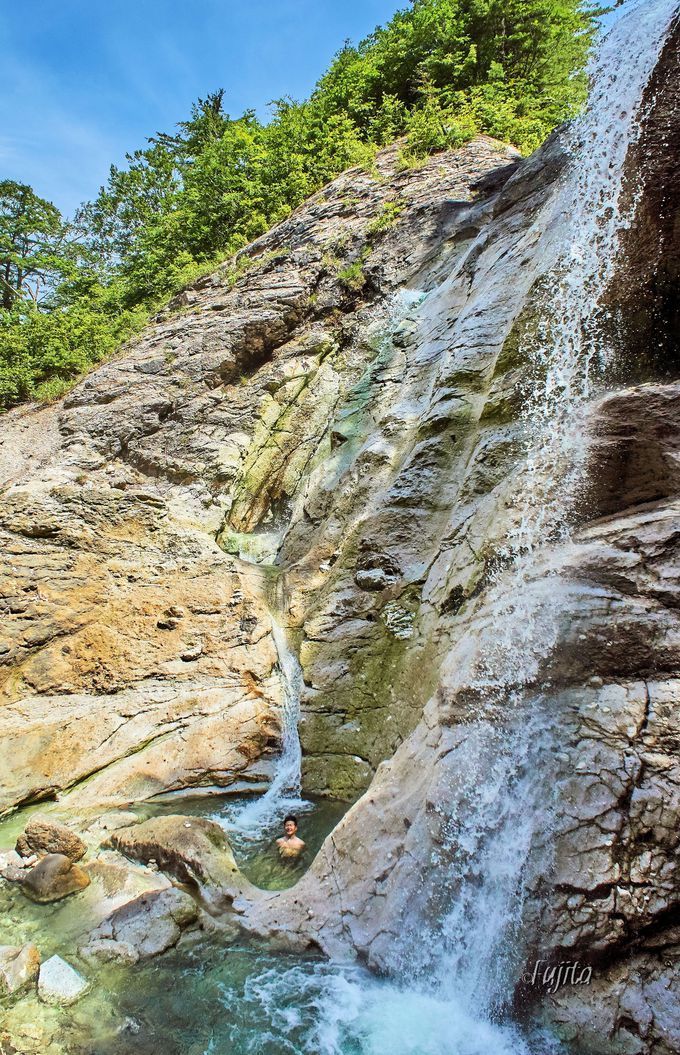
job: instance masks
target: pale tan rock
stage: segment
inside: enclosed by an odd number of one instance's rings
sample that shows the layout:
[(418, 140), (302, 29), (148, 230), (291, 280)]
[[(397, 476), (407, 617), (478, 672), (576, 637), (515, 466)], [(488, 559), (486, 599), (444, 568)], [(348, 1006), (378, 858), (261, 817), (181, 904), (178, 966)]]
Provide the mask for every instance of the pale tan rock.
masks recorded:
[(219, 825), (206, 819), (179, 815), (172, 815), (153, 818), (131, 828), (117, 830), (110, 836), (110, 843), (121, 853), (133, 859), (146, 862), (153, 860), (159, 868), (166, 871), (181, 881), (197, 884), (200, 888), (202, 896), (208, 903), (222, 909), (227, 908), (245, 889), (251, 897), (257, 897), (259, 892), (243, 877), (235, 862), (227, 837)]
[(195, 922), (198, 916), (198, 909), (192, 898), (185, 892), (173, 887), (163, 891), (155, 891), (143, 894), (116, 910), (90, 935), (88, 941), (79, 948), (79, 953), (87, 962), (96, 963), (112, 961), (132, 963), (158, 955), (176, 944), (184, 928)]
[(35, 985), (40, 967), (41, 957), (38, 948), (32, 944), (26, 944), (22, 946), (0, 946), (0, 992), (10, 996)]
[(38, 980), (38, 993), (40, 1000), (46, 1003), (64, 1006), (73, 1004), (85, 994), (89, 987), (88, 981), (68, 963), (59, 956), (55, 955), (41, 965)]
[[(3, 495), (4, 702), (0, 722), (9, 760), (4, 806), (59, 792), (66, 809), (120, 805), (164, 791), (251, 779), (277, 746), (281, 688), (270, 631), (268, 573), (250, 563), (277, 559), (277, 602), (297, 644), (304, 674), (301, 729), (305, 789), (357, 799), (292, 892), (254, 892), (212, 828), (167, 818), (113, 833), (114, 846), (196, 884), (245, 928), (287, 947), (310, 948), (387, 971), (399, 968), (403, 949), (437, 957), (429, 935), (446, 892), (459, 829), (447, 830), (446, 811), (461, 786), (457, 824), (498, 763), (513, 727), (512, 689), (523, 692), (527, 709), (546, 707), (560, 733), (547, 754), (546, 798), (556, 790), (551, 860), (537, 839), (524, 908), (524, 930), (548, 959), (588, 952), (610, 966), (590, 993), (559, 997), (555, 1018), (587, 1045), (598, 1034), (646, 1053), (678, 1049), (680, 1037), (668, 994), (674, 981), (645, 939), (661, 934), (678, 909), (680, 596), (679, 391), (674, 362), (655, 359), (654, 290), (678, 272), (673, 152), (647, 149), (660, 181), (635, 179), (639, 219), (622, 238), (622, 256), (607, 306), (627, 306), (638, 374), (592, 407), (590, 480), (574, 539), (537, 562), (525, 587), (534, 599), (538, 631), (551, 631), (530, 679), (510, 665), (503, 700), (486, 712), (488, 686), (472, 675), (498, 645), (498, 624), (512, 598), (494, 585), (500, 557), (520, 519), (517, 497), (527, 486), (520, 414), (528, 363), (522, 342), (556, 233), (542, 215), (566, 161), (557, 135), (527, 161), (486, 138), (432, 158), (417, 171), (400, 171), (394, 147), (377, 156), (378, 178), (359, 170), (344, 174), (243, 253), (249, 265), (234, 282), (228, 266), (198, 281), (122, 354), (94, 371), (54, 410), (6, 414), (1, 427), (12, 443), (26, 426), (36, 450), (17, 440), (20, 470)], [(639, 150), (670, 139), (669, 85), (656, 84), (633, 155), (641, 174)], [(93, 941), (92, 958), (134, 957), (135, 944), (118, 938), (111, 922)], [(386, 200), (404, 202), (397, 226), (373, 242), (369, 230)], [(489, 751), (471, 768), (468, 753), (479, 713), (489, 714)], [(366, 282), (350, 290), (338, 274), (363, 256)], [(429, 294), (423, 303), (390, 303), (389, 294), (406, 287)], [(554, 627), (546, 600), (558, 584), (564, 604)], [(177, 924), (166, 919), (149, 948), (173, 941)], [(649, 232), (663, 235), (663, 266)], [(148, 934), (134, 911), (134, 935)], [(631, 948), (641, 961), (626, 975)]]

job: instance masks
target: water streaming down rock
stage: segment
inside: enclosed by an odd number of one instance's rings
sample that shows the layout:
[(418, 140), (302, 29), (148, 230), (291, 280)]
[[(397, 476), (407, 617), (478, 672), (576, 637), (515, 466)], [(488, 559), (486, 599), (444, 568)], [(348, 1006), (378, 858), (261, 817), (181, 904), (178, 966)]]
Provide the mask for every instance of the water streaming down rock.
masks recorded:
[(678, 10), (677, 0), (642, 0), (629, 6), (604, 41), (590, 68), (592, 89), (586, 113), (570, 127), (565, 146), (571, 162), (558, 190), (538, 215), (527, 238), (541, 233), (534, 252), (544, 263), (521, 342), (521, 356), (529, 365), (521, 423), (524, 439), (526, 468), (515, 501), (515, 525), (500, 556), (510, 564), (484, 598), (484, 607), (493, 613), (495, 642), (485, 638), (483, 657), (474, 648), (470, 654), (472, 669), (462, 675), (487, 694), (494, 684), (501, 690), (534, 681), (540, 663), (553, 646), (558, 630), (560, 569), (565, 560), (585, 478), (590, 443), (586, 422), (588, 405), (615, 360), (616, 350), (606, 324), (611, 316), (602, 299), (615, 272), (621, 235), (633, 222), (637, 196), (626, 186), (624, 164), (641, 131), (641, 100), (674, 13)]
[(276, 649), (282, 686), (282, 699), (280, 711), (281, 747), (272, 781), (265, 794), (244, 806), (227, 820), (227, 827), (239, 833), (243, 837), (256, 840), (282, 820), (286, 813), (308, 809), (309, 805), (301, 797), (301, 750), (298, 729), (302, 683), (302, 672), (298, 661), (288, 642), (285, 630), (272, 615), (272, 636)]
[(449, 880), (452, 906), (442, 920), (442, 956), (433, 973), (437, 991), (451, 992), (485, 1017), (497, 1015), (510, 1002), (523, 961), (522, 904), (525, 885), (548, 868), (545, 833), (549, 831), (559, 722), (541, 695), (541, 678), (551, 677), (547, 660), (556, 644), (568, 587), (559, 574), (567, 558), (588, 456), (588, 434), (583, 424), (588, 405), (616, 354), (601, 326), (608, 313), (602, 301), (615, 270), (621, 232), (633, 221), (636, 199), (625, 186), (625, 161), (640, 132), (640, 102), (676, 9), (678, 0), (647, 0), (630, 6), (604, 42), (591, 70), (594, 87), (586, 114), (571, 127), (567, 145), (572, 160), (555, 197), (536, 220), (544, 245), (538, 249), (547, 265), (538, 288), (538, 316), (522, 338), (531, 379), (522, 419), (526, 448), (526, 470), (517, 503), (520, 520), (505, 549), (512, 566), (497, 576), (484, 600), (485, 625), (470, 628), (476, 639), (460, 667), (459, 685), (474, 713), (463, 746), (461, 771), (447, 819), (452, 851)]
[[(272, 637), (276, 648), (283, 689), (282, 705), (280, 710), (281, 748), (271, 784), (263, 796), (242, 807), (226, 818), (226, 827), (239, 838), (256, 840), (282, 820), (287, 812), (306, 811), (311, 804), (302, 797), (301, 768), (302, 755), (298, 727), (300, 716), (300, 698), (303, 687), (302, 667), (289, 644), (285, 630), (272, 613)], [(427, 296), (423, 290), (404, 288), (391, 295), (386, 309), (380, 311), (377, 319), (366, 326), (366, 338), (373, 341), (376, 347), (376, 359), (392, 348), (392, 338), (397, 327), (414, 312)], [(269, 563), (275, 559), (275, 550), (268, 557)], [(248, 559), (241, 552), (240, 559)]]
[[(534, 880), (549, 864), (550, 846), (542, 847), (543, 832), (551, 827), (553, 761), (558, 740), (569, 735), (561, 689), (545, 685), (552, 675), (562, 676), (572, 654), (562, 648), (561, 630), (571, 622), (573, 640), (587, 624), (589, 583), (588, 568), (574, 589), (568, 577), (580, 574), (576, 558), (569, 569), (570, 553), (582, 555), (584, 531), (571, 532), (580, 514), (580, 482), (588, 450), (572, 421), (579, 422), (598, 383), (601, 355), (611, 356), (599, 337), (603, 310), (592, 290), (579, 301), (568, 292), (568, 283), (585, 285), (592, 249), (596, 263), (617, 244), (607, 225), (624, 230), (631, 202), (620, 194), (623, 152), (637, 134), (630, 107), (623, 123), (618, 120), (625, 107), (613, 105), (639, 93), (656, 46), (653, 37), (666, 15), (663, 5), (657, 2), (632, 8), (639, 20), (620, 27), (609, 45), (612, 69), (604, 71), (612, 108), (601, 107), (600, 118), (586, 119), (570, 137), (572, 151), (583, 138), (586, 151), (617, 150), (613, 170), (599, 166), (594, 186), (578, 189), (585, 176), (573, 170), (556, 190), (553, 170), (546, 172), (545, 159), (555, 160), (549, 143), (536, 158), (519, 165), (519, 179), (495, 176), (496, 190), (467, 205), (456, 199), (443, 204), (435, 192), (453, 159), (433, 158), (441, 173), (426, 192), (439, 203), (437, 231), (427, 252), (434, 251), (436, 277), (426, 266), (422, 275), (414, 269), (397, 281), (422, 282), (432, 292), (420, 315), (432, 325), (400, 335), (400, 351), (391, 359), (387, 341), (383, 352), (390, 369), (371, 372), (374, 341), (348, 381), (347, 391), (365, 374), (370, 378), (362, 390), (371, 410), (365, 423), (373, 448), (352, 473), (354, 452), (365, 440), (360, 428), (347, 441), (338, 433), (335, 446), (328, 442), (357, 496), (355, 506), (320, 500), (296, 472), (286, 477), (283, 492), (312, 518), (305, 524), (293, 523), (289, 538), (298, 530), (297, 545), (289, 545), (280, 563), (286, 591), (291, 598), (290, 618), (301, 631), (306, 680), (311, 690), (305, 725), (323, 710), (334, 693), (326, 724), (315, 729), (316, 745), (305, 731), (309, 762), (316, 748), (344, 761), (355, 750), (367, 756), (366, 775), (403, 740), (393, 759), (380, 768), (369, 792), (352, 812), (354, 820), (341, 823), (296, 891), (259, 902), (266, 919), (262, 930), (281, 920), (284, 942), (287, 913), (291, 912), (293, 937), (314, 941), (325, 926), (319, 942), (331, 956), (358, 953), (371, 964), (392, 972), (393, 984), (384, 984), (356, 969), (317, 963), (252, 978), (247, 1034), (237, 1050), (259, 1051), (275, 1033), (284, 1034), (280, 1047), (311, 1053), (382, 1055), (386, 1051), (411, 1055), (525, 1052), (528, 1044), (499, 1019), (505, 1016), (523, 956), (526, 928), (521, 915), (530, 911)], [(233, 762), (225, 763), (224, 755), (231, 738), (240, 749), (239, 730), (270, 729), (272, 716), (281, 703), (284, 659), (273, 665), (271, 638), (261, 632), (267, 626), (270, 601), (245, 585), (246, 607), (228, 592), (242, 579), (242, 563), (221, 562), (218, 576), (211, 548), (205, 562), (220, 589), (213, 606), (219, 612), (223, 592), (233, 604), (211, 643), (212, 608), (200, 624), (205, 658), (194, 660), (196, 649), (187, 649), (186, 662), (175, 661), (181, 633), (183, 649), (191, 626), (190, 608), (187, 603), (182, 627), (173, 629), (168, 655), (180, 677), (194, 676), (188, 690), (205, 710), (204, 683), (196, 679), (195, 665), (227, 656), (226, 681), (215, 694), (215, 709), (221, 715), (232, 712), (226, 705), (237, 665), (246, 672), (242, 694), (248, 703), (253, 697), (251, 671), (257, 673), (256, 686), (272, 702), (265, 720), (258, 721), (258, 712), (236, 710), (233, 727), (201, 724), (197, 735), (200, 745), (218, 745), (203, 768), (185, 744), (186, 730), (181, 728), (182, 754), (191, 763), (190, 780), (200, 772), (218, 772), (225, 783), (233, 777)], [(604, 673), (605, 688), (626, 693), (621, 678), (646, 676), (643, 664), (612, 662), (608, 670), (590, 667), (592, 650), (577, 673), (566, 677), (583, 704), (587, 723), (601, 724), (590, 741), (579, 730), (565, 756), (567, 767), (581, 761), (578, 752), (594, 742), (599, 753), (588, 757), (591, 773), (604, 779), (611, 769), (623, 775), (612, 802), (618, 812), (625, 794), (633, 796), (637, 811), (645, 810), (653, 795), (664, 803), (664, 784), (639, 788), (634, 782), (635, 757), (648, 749), (651, 737), (634, 735), (640, 721), (655, 725), (655, 704), (641, 702), (639, 723), (632, 707), (605, 716), (611, 698), (590, 686), (590, 675)], [(507, 383), (507, 359), (498, 366), (493, 357), (519, 330), (524, 329), (518, 375), (529, 358), (535, 365), (520, 423), (524, 432), (524, 451), (496, 457), (508, 484), (488, 471), (471, 480), (478, 452), (491, 451), (490, 470), (502, 441), (519, 433), (517, 411), (513, 405), (494, 420), (499, 401), (493, 397)], [(283, 347), (262, 370), (259, 388), (253, 378), (233, 396), (244, 400), (238, 427), (250, 428), (247, 412), (266, 392), (278, 391), (283, 366), (304, 386), (312, 369), (299, 381), (301, 356), (316, 347), (310, 339), (300, 348)], [(432, 662), (432, 676), (420, 697), (414, 695), (412, 723), (405, 721), (390, 735), (389, 719), (396, 721), (405, 691), (403, 673), (409, 662), (419, 678), (427, 674), (417, 644), (430, 628), (442, 646)], [(389, 566), (390, 595), (355, 589), (356, 539), (371, 541), (370, 557), (396, 557)], [(441, 567), (449, 559), (454, 571), (440, 576), (439, 591), (423, 588), (424, 605), (432, 604), (432, 616), (422, 616), (414, 599), (427, 573), (414, 568), (408, 539), (413, 538), (423, 565), (434, 550)], [(386, 620), (385, 596), (397, 596), (388, 603), (410, 617), (404, 664), (394, 663), (393, 640), (400, 640)], [(663, 907), (664, 881), (660, 868), (639, 890), (633, 905), (638, 929), (659, 921), (660, 908), (645, 916), (639, 907), (648, 890)], [(298, 452), (301, 438), (316, 450), (320, 432), (305, 432), (298, 418), (291, 429), (282, 428), (276, 438), (274, 471), (255, 476), (280, 484), (279, 441), (290, 435)], [(105, 721), (108, 696), (80, 701), (88, 716), (94, 713), (108, 744), (119, 736)], [(414, 226), (422, 227), (423, 212), (407, 213), (403, 230), (396, 233), (410, 253)], [(648, 828), (645, 848), (668, 874), (661, 841)], [(325, 476), (328, 496), (340, 480), (321, 451), (315, 470)], [(183, 406), (183, 415), (195, 432), (195, 422), (206, 419), (205, 404)], [(608, 924), (598, 890), (586, 907), (598, 924)], [(351, 711), (352, 693), (367, 706), (357, 708), (358, 720), (344, 723), (336, 734), (337, 717)], [(602, 207), (602, 220), (594, 226), (579, 210), (584, 200)], [(374, 500), (379, 513), (386, 508), (391, 522), (377, 514), (353, 532), (356, 520)], [(576, 831), (573, 873), (581, 867), (581, 848), (587, 841), (588, 827)], [(607, 935), (606, 954), (620, 961), (629, 951)], [(383, 647), (387, 661), (376, 669), (360, 658)], [(420, 726), (420, 708), (436, 687), (443, 655), (448, 653), (438, 693), (431, 698)], [(371, 720), (389, 734), (366, 749)], [(159, 467), (166, 448), (172, 450), (168, 431), (157, 431)], [(202, 579), (191, 605), (204, 614), (206, 585)], [(464, 517), (486, 505), (473, 529), (459, 530)], [(225, 1024), (235, 1023), (243, 1006), (234, 1001), (223, 1016)], [(34, 490), (28, 501), (32, 521), (39, 521), (40, 503)], [(190, 452), (179, 414), (169, 425)], [(582, 253), (579, 274), (567, 273), (573, 249)], [(42, 667), (67, 675), (53, 651)], [(221, 448), (221, 469), (232, 470), (233, 449)], [(217, 425), (215, 435), (220, 440), (235, 426), (227, 413), (226, 422)], [(167, 734), (162, 722), (163, 738), (157, 748), (163, 764), (169, 755)], [(594, 784), (576, 774), (577, 791), (588, 796)], [(159, 763), (152, 771), (156, 788), (169, 780)], [(327, 693), (315, 689), (326, 669), (333, 676)], [(394, 408), (384, 432), (380, 398)], [(633, 762), (623, 765), (608, 745), (619, 736), (622, 758)], [(671, 571), (663, 587), (672, 595), (672, 563), (678, 557), (671, 552), (666, 565)], [(490, 561), (502, 545), (504, 568), (494, 571)], [(119, 782), (120, 794), (130, 795), (131, 769)], [(582, 327), (580, 351), (573, 349), (573, 322)], [(321, 584), (314, 594), (301, 597), (300, 583), (306, 587), (314, 580)], [(621, 825), (635, 824), (634, 810), (622, 808)], [(595, 291), (605, 287), (608, 274), (596, 268)], [(315, 524), (331, 524), (329, 546), (315, 544), (327, 541)], [(314, 389), (299, 415), (306, 418), (318, 395)], [(112, 400), (115, 421), (133, 420)], [(616, 620), (607, 612), (601, 621), (609, 637)], [(348, 671), (339, 661), (352, 654), (360, 661)], [(473, 414), (485, 403), (488, 413), (480, 427)], [(206, 308), (203, 314), (214, 320), (235, 316), (234, 311), (216, 315)], [(101, 798), (102, 786), (95, 777), (88, 792)], [(459, 557), (469, 542), (476, 564)], [(138, 763), (145, 766), (155, 746), (139, 753)], [(227, 650), (225, 624), (237, 628)], [(282, 507), (273, 485), (269, 496), (278, 512)], [(602, 590), (601, 597), (620, 602), (615, 590)], [(173, 787), (186, 779), (179, 768), (172, 775)], [(46, 701), (45, 710), (57, 713), (57, 697)], [(428, 384), (443, 395), (439, 402), (427, 394)], [(310, 663), (310, 651), (322, 651), (322, 662)], [(380, 696), (380, 680), (392, 690), (392, 697)], [(291, 269), (300, 265), (295, 252), (286, 258)], [(410, 429), (421, 445), (408, 450)], [(622, 554), (630, 569), (635, 557), (630, 549)], [(220, 414), (228, 412), (229, 398), (220, 398)], [(454, 433), (465, 436), (470, 443), (454, 445)], [(567, 345), (558, 331), (567, 317)], [(591, 561), (601, 558), (602, 548), (591, 547)], [(273, 286), (283, 285), (278, 272), (267, 280)], [(128, 378), (135, 376), (131, 366), (122, 388), (133, 391)], [(259, 666), (255, 662), (257, 641), (263, 642)], [(158, 362), (158, 348), (141, 347)], [(32, 532), (30, 546), (39, 549), (43, 544)], [(106, 392), (106, 366), (97, 375)], [(76, 404), (75, 414), (79, 419), (90, 411)], [(64, 514), (54, 490), (49, 501)], [(618, 145), (606, 137), (620, 132), (624, 134)], [(125, 712), (135, 713), (128, 697), (124, 698)], [(322, 640), (335, 637), (335, 653)], [(223, 305), (225, 292), (218, 288), (214, 296)], [(623, 486), (617, 496), (623, 503), (629, 495)], [(606, 856), (596, 839), (599, 864)], [(574, 917), (565, 906), (560, 922)], [(126, 619), (135, 605), (126, 597)], [(145, 375), (143, 391), (156, 384)], [(309, 241), (309, 222), (299, 238)], [(95, 419), (105, 435), (100, 408)], [(616, 1008), (618, 996), (602, 998)], [(204, 469), (199, 465), (193, 476), (199, 482)], [(612, 923), (626, 926), (631, 914)], [(356, 172), (351, 179), (360, 185), (364, 176)], [(572, 802), (564, 797), (562, 818)], [(470, 266), (460, 263), (469, 248)], [(235, 750), (237, 763), (249, 753)], [(204, 1005), (195, 1004), (194, 1013), (202, 1016)], [(263, 289), (253, 281), (260, 304)], [(534, 1050), (544, 1055), (548, 1049), (539, 1043)], [(452, 214), (473, 219), (452, 222)], [(473, 412), (457, 410), (467, 401)], [(564, 901), (571, 898), (568, 876)], [(639, 617), (641, 633), (650, 625)], [(509, 160), (496, 152), (496, 164)], [(224, 362), (223, 343), (220, 339), (219, 359)], [(594, 923), (582, 942), (589, 943)], [(559, 948), (559, 936), (547, 951)], [(500, 535), (514, 525), (507, 540)], [(529, 469), (517, 468), (523, 457)], [(114, 694), (113, 707), (123, 710)], [(646, 774), (655, 766), (644, 761)], [(646, 564), (656, 574), (654, 559)], [(280, 238), (289, 240), (290, 226)], [(381, 258), (378, 244), (372, 257)], [(615, 907), (627, 911), (621, 899)], [(622, 407), (630, 406), (623, 392)], [(93, 490), (79, 487), (79, 495)], [(609, 687), (609, 676), (619, 683)], [(238, 439), (245, 447), (248, 435)], [(154, 635), (154, 656), (159, 645)]]
[[(421, 876), (418, 904), (392, 897), (403, 909), (384, 940), (378, 935), (379, 961), (402, 986), (402, 1000), (421, 1021), (422, 1031), (406, 1052), (489, 1050), (489, 1044), (470, 1045), (457, 1012), (445, 1037), (428, 1035), (428, 1022), (422, 1022), (422, 999), (465, 1010), (485, 1028), (508, 1012), (531, 938), (523, 929), (523, 897), (538, 876), (549, 871), (551, 817), (559, 723), (552, 697), (542, 695), (550, 682), (550, 663), (568, 606), (570, 583), (561, 573), (569, 558), (588, 450), (584, 420), (587, 408), (616, 352), (605, 337), (603, 296), (614, 272), (620, 237), (634, 215), (635, 199), (625, 186), (625, 160), (640, 131), (640, 104), (678, 0), (653, 0), (629, 6), (604, 44), (594, 65), (594, 89), (589, 110), (569, 133), (568, 148), (573, 160), (556, 191), (537, 216), (525, 240), (539, 260), (521, 349), (531, 368), (523, 419), (525, 469), (515, 503), (514, 525), (503, 551), (503, 564), (464, 620), (462, 634), (446, 661), (443, 680), (448, 720), (454, 719), (436, 792), (429, 786), (427, 819), (420, 831), (439, 847)], [(371, 1027), (367, 1003), (356, 997), (363, 1013), (351, 1010), (350, 1038), (358, 1019), (363, 1021), (362, 1052), (378, 1051), (379, 1026)], [(434, 703), (424, 723), (431, 729), (437, 720)], [(511, 1050), (526, 1051), (525, 1041), (510, 1039)], [(328, 1051), (346, 1051), (341, 1040)]]

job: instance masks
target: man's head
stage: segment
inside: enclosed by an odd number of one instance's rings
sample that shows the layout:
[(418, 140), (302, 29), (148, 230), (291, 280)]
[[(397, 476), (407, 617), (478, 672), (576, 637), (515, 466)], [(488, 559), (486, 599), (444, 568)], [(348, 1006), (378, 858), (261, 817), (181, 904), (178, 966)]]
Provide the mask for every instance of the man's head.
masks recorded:
[(290, 837), (296, 834), (298, 826), (297, 816), (292, 815), (287, 815), (284, 820), (283, 828), (286, 836)]

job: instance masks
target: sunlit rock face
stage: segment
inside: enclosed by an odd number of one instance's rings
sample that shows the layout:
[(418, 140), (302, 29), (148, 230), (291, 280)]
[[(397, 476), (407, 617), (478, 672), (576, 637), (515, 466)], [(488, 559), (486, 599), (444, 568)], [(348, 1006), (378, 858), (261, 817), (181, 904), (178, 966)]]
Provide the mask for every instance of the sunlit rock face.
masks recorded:
[[(3, 674), (4, 807), (56, 795), (75, 810), (148, 798), (159, 791), (210, 785), (256, 789), (270, 778), (280, 740), (281, 682), (271, 619), (285, 623), (303, 672), (300, 730), (304, 790), (358, 799), (293, 891), (258, 897), (236, 892), (234, 906), (247, 929), (432, 984), (445, 994), (450, 983), (486, 1015), (509, 1005), (534, 1010), (586, 1051), (671, 1053), (680, 1046), (680, 1026), (667, 995), (677, 983), (679, 767), (680, 375), (677, 341), (678, 182), (677, 31), (662, 48), (645, 93), (641, 133), (625, 152), (623, 194), (635, 222), (616, 233), (617, 254), (601, 286), (611, 316), (595, 320), (615, 350), (601, 384), (577, 405), (579, 484), (563, 501), (568, 532), (547, 515), (543, 539), (535, 509), (551, 509), (565, 465), (527, 447), (533, 383), (543, 368), (530, 351), (542, 321), (565, 218), (558, 205), (579, 156), (569, 156), (564, 130), (528, 160), (486, 138), (401, 172), (395, 148), (378, 155), (376, 170), (347, 172), (221, 270), (182, 293), (138, 342), (92, 373), (58, 406), (12, 412), (1, 419)], [(531, 963), (588, 962), (593, 984), (548, 994), (530, 983)]]
[[(416, 439), (406, 458), (390, 460), (385, 488), (365, 499), (373, 517), (392, 501), (398, 526), (403, 495), (411, 495), (413, 525), (421, 525), (419, 495), (441, 496), (439, 536), (429, 551), (429, 532), (403, 529), (404, 542), (382, 574), (416, 567), (416, 551), (424, 555), (413, 635), (407, 653), (415, 662), (419, 647), (431, 650), (419, 668), (421, 679), (436, 670), (437, 686), (420, 721), (326, 843), (307, 878), (275, 905), (242, 906), (250, 926), (316, 940), (332, 956), (355, 955), (384, 971), (432, 977), (479, 1002), (476, 981), (490, 988), (488, 1007), (497, 1006), (493, 963), (479, 969), (473, 954), (506, 956), (501, 973), (517, 977), (516, 1002), (525, 1010), (543, 998), (545, 1019), (586, 1051), (676, 1051), (680, 1038), (672, 994), (677, 993), (678, 823), (680, 819), (678, 554), (680, 500), (677, 472), (680, 419), (675, 315), (680, 194), (674, 167), (655, 151), (678, 140), (677, 29), (669, 37), (644, 98), (642, 133), (626, 156), (625, 195), (637, 192), (637, 222), (622, 233), (623, 254), (603, 287), (616, 323), (600, 321), (616, 349), (603, 384), (582, 408), (581, 472), (569, 512), (568, 537), (541, 548), (521, 577), (496, 573), (512, 538), (523, 533), (521, 492), (533, 488), (547, 507), (556, 476), (528, 479), (521, 446), (522, 384), (527, 375), (526, 334), (540, 310), (541, 277), (551, 250), (543, 228), (532, 224), (564, 163), (558, 141), (549, 144), (509, 178), (481, 235), (442, 279), (439, 272), (406, 348), (407, 363), (432, 371), (409, 398)], [(598, 981), (554, 995), (527, 984), (527, 964), (589, 963)], [(523, 886), (520, 899), (506, 898), (505, 869)], [(402, 438), (401, 402), (393, 397), (388, 412)], [(640, 355), (642, 333), (659, 343)]]
[[(378, 392), (399, 382), (400, 361), (391, 365), (393, 378), (381, 375), (378, 349), (366, 329), (372, 313), (385, 320), (385, 299), (437, 258), (450, 238), (456, 246), (484, 223), (501, 182), (517, 164), (516, 151), (483, 137), (461, 150), (438, 156), (418, 171), (399, 171), (397, 147), (380, 154), (374, 171), (354, 170), (342, 176), (229, 265), (182, 294), (143, 338), (91, 374), (58, 406), (12, 411), (0, 423), (1, 519), (3, 553), (2, 736), (7, 749), (1, 796), (3, 808), (64, 792), (74, 807), (143, 799), (163, 790), (204, 785), (262, 788), (278, 745), (281, 690), (269, 611), (284, 607), (284, 620), (301, 633), (300, 651), (308, 685), (303, 736), (309, 789), (353, 795), (368, 784), (376, 766), (414, 724), (428, 691), (414, 675), (410, 693), (397, 692), (384, 646), (390, 642), (396, 664), (405, 651), (400, 607), (389, 626), (377, 621), (388, 600), (403, 593), (400, 564), (390, 563), (386, 578), (367, 591), (353, 579), (363, 495), (348, 481), (344, 528), (318, 528), (329, 516), (314, 480), (365, 471), (346, 454)], [(291, 523), (277, 575), (248, 561), (272, 556)], [(348, 551), (343, 567), (350, 586), (338, 588), (333, 552), (339, 545)], [(346, 677), (340, 669), (354, 639), (360, 654)], [(364, 549), (364, 568), (370, 571), (371, 553)], [(352, 689), (369, 681), (362, 698)]]

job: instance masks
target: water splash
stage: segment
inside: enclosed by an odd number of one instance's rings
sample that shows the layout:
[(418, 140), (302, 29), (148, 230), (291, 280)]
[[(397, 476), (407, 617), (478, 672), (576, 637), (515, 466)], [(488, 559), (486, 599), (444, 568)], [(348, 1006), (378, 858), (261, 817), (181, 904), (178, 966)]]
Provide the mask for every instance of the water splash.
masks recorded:
[[(530, 1055), (530, 1048), (515, 1029), (481, 1022), (472, 1015), (464, 1003), (441, 999), (431, 994), (404, 989), (371, 976), (364, 970), (327, 964), (294, 967), (284, 971), (270, 969), (248, 979), (244, 994), (246, 1002), (257, 1009), (258, 1018), (271, 1023), (271, 1035), (277, 1042), (276, 1050), (289, 1052), (294, 1055), (473, 1055)], [(254, 1043), (252, 1052), (263, 1050)], [(548, 1055), (547, 1048), (542, 1048), (541, 1055)]]
[(616, 270), (621, 236), (633, 223), (640, 193), (626, 184), (625, 160), (640, 135), (642, 123), (641, 103), (679, 0), (638, 0), (617, 20), (590, 66), (592, 88), (587, 111), (570, 127), (565, 148), (572, 159), (557, 191), (538, 216), (533, 227), (542, 233), (535, 254), (544, 261), (543, 275), (537, 286), (538, 318), (524, 335), (519, 349), (529, 374), (521, 418), (525, 465), (520, 488), (513, 501), (515, 524), (499, 554), (501, 566), (483, 600), (483, 617), (469, 630), (467, 646), (461, 641), (457, 660), (461, 683), (476, 690), (479, 697), (503, 702), (509, 690), (534, 683), (559, 634), (565, 598), (561, 572), (570, 555), (570, 540), (586, 478), (590, 442), (586, 422), (589, 404), (618, 353), (607, 334), (610, 313), (603, 300)]
[[(638, 141), (642, 126), (641, 101), (678, 4), (676, 0), (643, 0), (628, 6), (604, 41), (590, 68), (592, 86), (586, 113), (570, 127), (566, 147), (572, 161), (557, 195), (539, 221), (546, 241), (554, 240), (547, 256), (553, 258), (536, 333), (524, 335), (522, 350), (532, 376), (521, 420), (527, 440), (527, 472), (521, 497), (521, 523), (508, 542), (512, 555), (531, 554), (549, 539), (563, 540), (569, 535), (574, 509), (583, 483), (589, 444), (584, 424), (584, 410), (617, 353), (605, 331), (610, 315), (602, 300), (617, 268), (620, 238), (634, 220), (640, 189), (626, 185), (625, 163), (629, 150)], [(555, 241), (554, 230), (563, 232)]]

